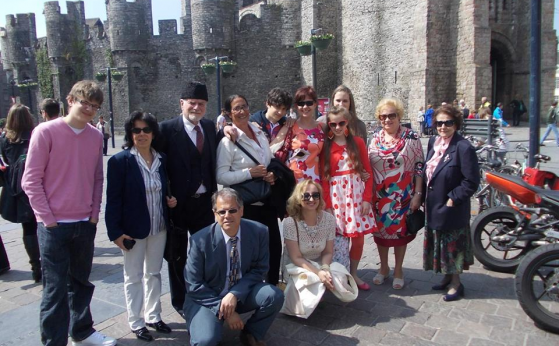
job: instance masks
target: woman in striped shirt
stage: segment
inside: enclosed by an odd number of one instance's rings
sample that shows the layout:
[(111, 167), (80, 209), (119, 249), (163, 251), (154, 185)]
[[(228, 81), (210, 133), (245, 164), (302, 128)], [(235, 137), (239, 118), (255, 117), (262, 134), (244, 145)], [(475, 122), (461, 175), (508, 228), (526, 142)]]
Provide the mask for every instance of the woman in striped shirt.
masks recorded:
[[(160, 132), (156, 118), (151, 114), (135, 111), (130, 115), (125, 124), (125, 150), (115, 155), (108, 161), (107, 184), (106, 224), (109, 238), (122, 250), (124, 257), (124, 282), (129, 324), (138, 339), (149, 341), (154, 340), (145, 325), (164, 333), (170, 333), (171, 329), (161, 320), (161, 270), (169, 221), (168, 208), (174, 208), (177, 202), (175, 198), (168, 196), (167, 185), (167, 175), (165, 167), (165, 156), (156, 150)], [(142, 307), (145, 312), (141, 315)]]

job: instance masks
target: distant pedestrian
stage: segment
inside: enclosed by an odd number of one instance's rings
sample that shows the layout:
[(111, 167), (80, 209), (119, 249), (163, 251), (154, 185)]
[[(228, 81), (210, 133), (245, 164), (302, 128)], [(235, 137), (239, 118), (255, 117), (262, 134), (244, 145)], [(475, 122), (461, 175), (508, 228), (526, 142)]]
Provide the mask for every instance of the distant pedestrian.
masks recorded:
[(221, 111), (220, 115), (217, 117), (216, 124), (216, 131), (218, 132), (221, 130), (223, 130), (227, 123), (231, 123), (232, 120), (231, 119), (230, 115), (226, 112), (224, 108), (222, 108)]
[(513, 115), (513, 126), (519, 126), (522, 115), (527, 112), (526, 106), (525, 105), (519, 94), (516, 94), (514, 99), (510, 104), (511, 109), (512, 107)]
[(108, 123), (104, 121), (104, 117), (100, 115), (98, 123), (97, 122), (96, 127), (103, 135), (103, 155), (107, 156), (108, 145), (108, 141), (111, 137), (109, 125)]
[(463, 115), (464, 120), (465, 119), (469, 118), (470, 112), (470, 111), (468, 107), (465, 102), (465, 100), (461, 99), (459, 102), (459, 108), (461, 111)]
[(428, 104), (427, 109), (427, 111), (425, 113), (425, 121), (424, 128), (425, 134), (429, 136), (433, 135), (432, 123), (432, 119), (434, 112), (434, 111), (431, 104)]
[(40, 112), (44, 121), (48, 121), (53, 120), (59, 117), (60, 113), (60, 103), (56, 100), (51, 98), (47, 98), (42, 101), (40, 105)]
[(424, 107), (422, 106), (420, 106), (417, 116), (417, 121), (419, 125), (419, 134), (422, 135), (423, 135), (424, 131), (425, 120), (425, 116)]
[(558, 115), (557, 117), (558, 110), (557, 108), (558, 102), (554, 101), (548, 112), (547, 117), (547, 128), (540, 142), (541, 147), (546, 145), (543, 143), (552, 130), (553, 131), (555, 136), (557, 146), (559, 146), (559, 132), (557, 128)]

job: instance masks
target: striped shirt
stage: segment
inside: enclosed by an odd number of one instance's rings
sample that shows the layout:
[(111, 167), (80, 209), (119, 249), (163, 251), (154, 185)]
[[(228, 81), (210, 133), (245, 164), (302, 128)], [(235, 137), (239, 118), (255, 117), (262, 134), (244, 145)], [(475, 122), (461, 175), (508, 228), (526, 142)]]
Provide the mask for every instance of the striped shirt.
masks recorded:
[(162, 198), (162, 182), (159, 172), (159, 168), (161, 164), (160, 156), (156, 151), (152, 149), (153, 161), (151, 169), (135, 147), (131, 147), (130, 153), (135, 156), (137, 162), (145, 185), (147, 205), (150, 218), (150, 235), (154, 235), (162, 231), (166, 230), (164, 219), (163, 203)]

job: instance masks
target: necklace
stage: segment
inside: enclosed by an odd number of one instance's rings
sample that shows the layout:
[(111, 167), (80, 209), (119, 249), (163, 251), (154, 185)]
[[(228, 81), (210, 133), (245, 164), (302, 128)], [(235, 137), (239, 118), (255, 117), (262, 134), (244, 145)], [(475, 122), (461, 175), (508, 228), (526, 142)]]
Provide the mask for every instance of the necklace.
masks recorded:
[(317, 216), (316, 226), (310, 226), (303, 220), (300, 221), (301, 226), (302, 226), (307, 234), (310, 238), (311, 241), (310, 244), (313, 249), (318, 245), (316, 239), (316, 237), (318, 233), (318, 227), (319, 221)]

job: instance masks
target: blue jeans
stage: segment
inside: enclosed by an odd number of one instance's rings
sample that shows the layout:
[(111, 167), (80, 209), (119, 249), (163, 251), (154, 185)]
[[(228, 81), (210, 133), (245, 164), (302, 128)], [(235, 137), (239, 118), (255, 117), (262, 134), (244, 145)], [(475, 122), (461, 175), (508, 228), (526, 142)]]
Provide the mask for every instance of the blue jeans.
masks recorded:
[(550, 133), (552, 131), (553, 131), (555, 136), (556, 142), (556, 143), (559, 147), (559, 132), (556, 123), (552, 123), (554, 124), (548, 124), (546, 131), (542, 137), (540, 143), (541, 144), (542, 144)]
[(80, 341), (90, 336), (94, 331), (92, 318), (89, 306), (94, 292), (94, 285), (88, 281), (91, 270), (94, 251), (94, 242), (96, 231), (96, 224), (86, 221), (71, 223), (62, 223), (55, 227), (48, 228), (42, 223), (38, 223), (38, 234), (43, 274), (43, 294), (40, 309), (40, 324), (42, 344), (52, 346), (67, 345), (68, 339), (68, 334), (76, 341)]

